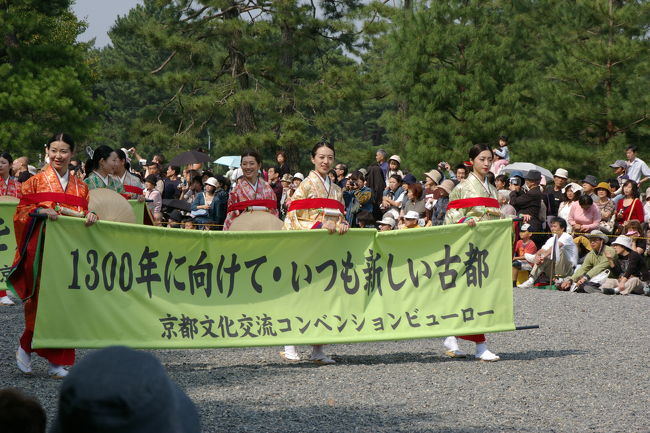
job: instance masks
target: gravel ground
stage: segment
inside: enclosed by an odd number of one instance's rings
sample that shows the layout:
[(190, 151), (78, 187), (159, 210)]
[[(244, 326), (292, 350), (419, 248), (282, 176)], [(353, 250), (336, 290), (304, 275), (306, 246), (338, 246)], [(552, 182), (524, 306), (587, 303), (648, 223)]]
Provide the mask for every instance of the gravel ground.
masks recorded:
[[(317, 366), (307, 363), (289, 364), (281, 361), (275, 348), (156, 351), (170, 374), (188, 393), (199, 408), (204, 432), (522, 432), (650, 432), (650, 297), (575, 294), (531, 289), (515, 289), (516, 324), (521, 325), (540, 324), (540, 329), (489, 335), (490, 348), (503, 357), (500, 363), (445, 358), (441, 339), (329, 346), (327, 351), (339, 362), (333, 366)], [(51, 419), (56, 411), (56, 395), (60, 382), (46, 378), (46, 362), (34, 360), (35, 375), (30, 378), (21, 376), (15, 366), (14, 354), (22, 326), (21, 307), (1, 308), (0, 387), (16, 387), (38, 397)], [(472, 343), (461, 341), (461, 347), (472, 351)], [(78, 354), (81, 358), (90, 351), (82, 350)]]

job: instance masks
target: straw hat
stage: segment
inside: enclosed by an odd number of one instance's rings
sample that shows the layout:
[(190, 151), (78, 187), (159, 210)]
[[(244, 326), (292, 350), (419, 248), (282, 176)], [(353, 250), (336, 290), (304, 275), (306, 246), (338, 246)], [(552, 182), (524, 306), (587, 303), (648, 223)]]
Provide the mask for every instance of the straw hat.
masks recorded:
[(100, 220), (136, 224), (136, 219), (135, 214), (131, 205), (125, 198), (116, 192), (107, 188), (98, 188), (90, 191), (89, 196), (89, 209), (96, 213)]
[(628, 249), (628, 250), (632, 250), (633, 248), (632, 241), (629, 237), (621, 235), (622, 236), (618, 236), (614, 242), (612, 242), (612, 245), (619, 245)]
[(217, 179), (213, 177), (209, 177), (204, 183), (212, 186), (216, 188), (220, 187), (219, 186)]
[(444, 180), (437, 188), (442, 189), (448, 193), (449, 195), (455, 186), (454, 182), (452, 180), (448, 179)]
[(282, 230), (283, 226), (283, 221), (279, 219), (271, 213), (264, 211), (253, 211), (249, 212), (244, 212), (234, 219), (228, 231), (259, 231)]
[(281, 179), (281, 182), (289, 182), (289, 183), (293, 181), (293, 176), (291, 174), (287, 173), (283, 175)]
[(389, 225), (393, 228), (395, 227), (396, 223), (395, 219), (391, 216), (387, 214), (385, 214), (381, 220), (376, 223), (379, 225)]
[(442, 175), (439, 170), (434, 169), (427, 172), (426, 171), (425, 176), (429, 178), (435, 182), (435, 184), (439, 185), (442, 179)]

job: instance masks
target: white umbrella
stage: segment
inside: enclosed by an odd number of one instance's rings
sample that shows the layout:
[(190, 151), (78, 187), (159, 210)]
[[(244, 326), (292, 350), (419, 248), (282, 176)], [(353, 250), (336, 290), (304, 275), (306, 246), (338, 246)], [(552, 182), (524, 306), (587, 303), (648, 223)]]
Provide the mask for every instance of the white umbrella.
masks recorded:
[(241, 163), (241, 156), (223, 156), (214, 161), (215, 164), (218, 164), (230, 167), (240, 167)]
[(529, 171), (534, 170), (538, 171), (549, 180), (553, 179), (553, 174), (547, 169), (539, 166), (532, 163), (524, 162), (516, 162), (506, 166), (502, 168), (501, 172), (506, 172), (519, 171), (526, 175)]

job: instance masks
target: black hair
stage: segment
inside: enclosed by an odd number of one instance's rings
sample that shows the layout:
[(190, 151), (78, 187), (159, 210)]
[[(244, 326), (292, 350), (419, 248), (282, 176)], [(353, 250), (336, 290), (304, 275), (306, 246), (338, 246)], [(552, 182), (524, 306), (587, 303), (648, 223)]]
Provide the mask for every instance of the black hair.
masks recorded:
[(170, 168), (174, 171), (176, 175), (179, 175), (181, 172), (180, 166), (170, 165), (169, 164), (168, 169)]
[(578, 201), (580, 206), (590, 206), (593, 204), (593, 200), (591, 196), (589, 195), (581, 195)]
[(2, 418), (3, 431), (12, 432), (17, 432), (34, 433), (46, 431), (46, 412), (36, 398), (23, 394), (19, 389), (9, 389), (0, 390), (0, 413), (2, 413)]
[(51, 143), (59, 141), (61, 141), (69, 145), (72, 152), (74, 151), (75, 145), (74, 140), (68, 134), (64, 133), (61, 132), (54, 135), (49, 139), (46, 146), (48, 150), (50, 147)]
[(550, 222), (550, 224), (557, 223), (558, 223), (563, 230), (566, 231), (567, 227), (567, 223), (565, 219), (560, 217), (553, 217)]
[(393, 178), (400, 184), (402, 184), (403, 180), (402, 176), (401, 176), (398, 174), (392, 174), (388, 179)]
[(152, 184), (155, 186), (158, 180), (157, 176), (153, 175), (148, 175), (144, 180), (144, 181)]
[(359, 180), (364, 180), (365, 182), (365, 177), (362, 172), (357, 170), (358, 171), (355, 171), (351, 174), (350, 179), (354, 181)]
[(202, 173), (202, 177), (206, 177), (204, 176), (211, 177), (215, 177), (213, 173), (211, 171), (207, 171), (207, 170)]
[[(582, 196), (581, 192), (583, 191), (579, 190), (574, 192), (574, 197), (572, 201), (576, 201)], [(571, 188), (566, 188), (564, 193), (563, 196), (563, 201), (567, 201), (569, 200), (567, 194), (566, 195), (567, 191)], [(571, 190), (573, 191), (572, 188)]]
[(326, 147), (332, 150), (332, 151), (335, 155), (335, 149), (333, 145), (327, 141), (326, 140), (322, 140), (313, 146), (313, 147), (311, 151), (311, 156), (315, 158), (318, 149), (322, 147)]
[(472, 162), (481, 152), (485, 151), (489, 151), (492, 155), (493, 157), (493, 152), (491, 148), (488, 144), (484, 143), (480, 143), (472, 146), (469, 151), (469, 158)]
[(218, 183), (222, 185), (222, 189), (226, 190), (229, 185), (227, 178), (221, 175), (216, 175), (214, 176)]
[(196, 175), (191, 177), (191, 182), (189, 183), (193, 183), (197, 182), (202, 185), (203, 184), (203, 180), (201, 175)]
[[(9, 165), (10, 165), (13, 163), (13, 159), (11, 155), (7, 152), (3, 152), (1, 153), (0, 154), (0, 158), (3, 158), (8, 161)], [(11, 167), (10, 168), (11, 170)]]
[(629, 184), (633, 185), (632, 186), (632, 197), (635, 198), (639, 198), (640, 196), (639, 188), (637, 184), (637, 183), (632, 180), (626, 180), (623, 185), (623, 194), (624, 192), (624, 188)]
[(126, 154), (122, 149), (118, 148), (119, 149), (115, 149), (118, 159), (119, 159), (122, 161), (124, 161), (124, 166), (128, 171), (130, 168), (130, 164), (127, 159), (126, 156)]
[(267, 169), (267, 171), (271, 169), (272, 169), (277, 173), (279, 174), (280, 170), (280, 167), (277, 165), (270, 165)]
[(628, 147), (627, 145), (626, 151), (629, 150), (634, 151), (632, 152), (637, 153), (638, 149), (637, 146), (633, 145), (629, 145)]
[(356, 219), (357, 223), (364, 223), (365, 226), (370, 226), (370, 225), (374, 226), (376, 221), (371, 212), (363, 210), (361, 210), (356, 214)]
[(467, 167), (466, 167), (464, 163), (459, 163), (459, 164), (455, 166), (455, 170), (462, 169), (464, 169), (466, 172), (469, 171)]
[(617, 179), (608, 179), (606, 182), (609, 184), (610, 188), (616, 188), (616, 190), (619, 186), (619, 183)]
[(257, 163), (261, 165), (262, 161), (261, 155), (256, 150), (252, 149), (249, 148), (244, 150), (241, 155), (242, 162), (244, 157), (254, 157)]
[(488, 181), (491, 185), (495, 186), (495, 177), (494, 173), (490, 172), (488, 172), (486, 176), (486, 177)]
[(95, 149), (93, 153), (93, 157), (87, 161), (85, 166), (86, 178), (96, 169), (99, 168), (99, 164), (101, 160), (106, 160), (115, 151), (107, 145), (101, 145)]
[(509, 180), (507, 176), (502, 174), (499, 175), (495, 177), (495, 182), (498, 180), (505, 184), (503, 185), (507, 185), (509, 184)]

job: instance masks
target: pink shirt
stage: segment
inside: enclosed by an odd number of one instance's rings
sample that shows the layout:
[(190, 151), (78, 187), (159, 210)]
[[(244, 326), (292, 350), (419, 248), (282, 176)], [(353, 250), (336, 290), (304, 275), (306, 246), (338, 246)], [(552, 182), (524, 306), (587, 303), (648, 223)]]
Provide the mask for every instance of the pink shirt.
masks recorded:
[(585, 232), (598, 228), (601, 218), (601, 214), (598, 207), (594, 204), (585, 211), (580, 205), (578, 201), (574, 201), (571, 205), (568, 218), (569, 225), (579, 224), (582, 225)]

